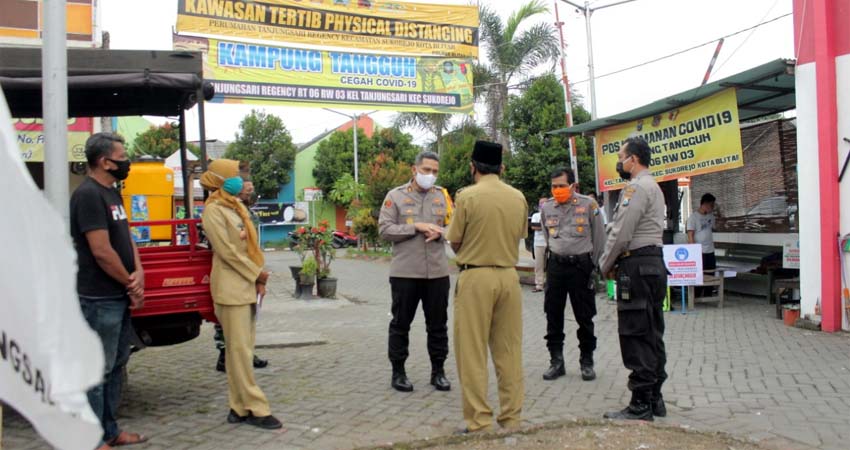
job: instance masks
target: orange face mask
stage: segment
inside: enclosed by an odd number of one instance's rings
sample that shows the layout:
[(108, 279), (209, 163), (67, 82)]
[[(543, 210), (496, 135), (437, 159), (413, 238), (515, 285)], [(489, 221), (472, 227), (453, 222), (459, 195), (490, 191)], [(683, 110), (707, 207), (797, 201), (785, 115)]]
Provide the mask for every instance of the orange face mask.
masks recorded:
[(562, 204), (568, 202), (572, 195), (572, 190), (568, 187), (560, 187), (558, 188), (552, 188), (551, 192), (553, 196), (557, 202)]

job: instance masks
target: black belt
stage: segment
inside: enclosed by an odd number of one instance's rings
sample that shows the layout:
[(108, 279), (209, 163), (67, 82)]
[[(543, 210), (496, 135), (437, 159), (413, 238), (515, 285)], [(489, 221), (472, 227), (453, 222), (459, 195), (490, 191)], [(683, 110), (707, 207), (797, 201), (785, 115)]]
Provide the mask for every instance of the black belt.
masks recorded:
[(656, 256), (660, 257), (663, 256), (663, 251), (662, 247), (651, 245), (632, 250), (627, 251), (620, 255), (618, 260), (622, 260), (626, 259), (630, 257), (651, 256)]
[(578, 255), (559, 255), (555, 253), (550, 252), (549, 257), (562, 264), (570, 264), (574, 265), (580, 262), (585, 261), (592, 259), (591, 257), (591, 253), (586, 253)]
[(460, 271), (464, 271), (469, 269), (486, 268), (509, 269), (513, 267), (508, 267), (493, 265), (477, 265), (465, 264), (461, 264), (457, 266), (460, 268)]

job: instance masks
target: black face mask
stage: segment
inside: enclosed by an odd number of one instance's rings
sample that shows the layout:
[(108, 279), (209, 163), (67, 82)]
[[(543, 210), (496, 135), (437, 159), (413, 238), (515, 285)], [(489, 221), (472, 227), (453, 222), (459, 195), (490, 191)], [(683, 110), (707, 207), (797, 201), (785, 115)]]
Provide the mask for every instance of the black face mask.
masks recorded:
[(625, 170), (623, 162), (618, 161), (616, 165), (616, 170), (622, 179), (626, 180), (630, 180), (631, 176), (631, 173)]
[(124, 180), (128, 177), (130, 171), (131, 161), (129, 160), (116, 160), (107, 158), (107, 160), (117, 165), (117, 169), (108, 169), (107, 172), (114, 177), (119, 181)]

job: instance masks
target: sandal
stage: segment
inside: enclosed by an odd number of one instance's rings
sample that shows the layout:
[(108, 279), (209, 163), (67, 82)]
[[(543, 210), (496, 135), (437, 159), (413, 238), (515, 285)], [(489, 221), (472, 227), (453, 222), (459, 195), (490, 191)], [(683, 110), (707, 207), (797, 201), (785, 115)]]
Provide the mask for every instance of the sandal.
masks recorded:
[(122, 446), (133, 445), (143, 443), (148, 441), (148, 438), (146, 436), (136, 433), (131, 433), (122, 431), (118, 436), (108, 442), (108, 445), (113, 446)]

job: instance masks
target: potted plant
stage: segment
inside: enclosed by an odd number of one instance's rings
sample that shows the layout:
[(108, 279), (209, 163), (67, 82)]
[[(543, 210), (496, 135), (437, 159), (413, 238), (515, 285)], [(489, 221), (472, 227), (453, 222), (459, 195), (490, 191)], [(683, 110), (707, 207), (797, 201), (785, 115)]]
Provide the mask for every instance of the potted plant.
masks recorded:
[(309, 298), (312, 296), (313, 287), (315, 284), (315, 280), (319, 269), (318, 262), (311, 256), (307, 256), (304, 261), (299, 276), (299, 281), (301, 296), (303, 299), (304, 297)]
[(331, 239), (321, 240), (319, 247), (319, 252), (321, 257), (317, 283), (317, 292), (320, 297), (325, 298), (335, 298), (337, 289), (337, 279), (330, 277), (330, 265), (335, 257), (335, 249), (333, 248)]

